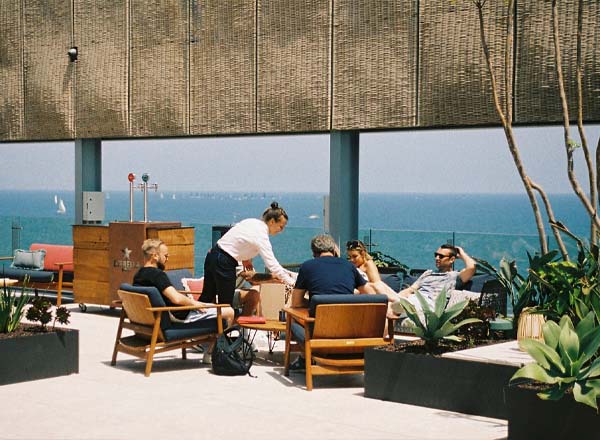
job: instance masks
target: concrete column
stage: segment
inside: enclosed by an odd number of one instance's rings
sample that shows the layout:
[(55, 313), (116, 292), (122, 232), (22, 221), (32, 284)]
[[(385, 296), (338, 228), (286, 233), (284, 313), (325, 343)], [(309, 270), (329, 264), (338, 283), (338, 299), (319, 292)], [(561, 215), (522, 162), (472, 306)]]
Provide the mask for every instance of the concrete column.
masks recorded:
[(102, 161), (101, 148), (101, 139), (75, 139), (75, 224), (83, 224), (83, 191), (102, 191), (102, 173), (101, 165)]
[(329, 232), (339, 245), (342, 251), (346, 241), (358, 238), (358, 219), (359, 167), (359, 131), (335, 131), (330, 133), (330, 176), (329, 219)]

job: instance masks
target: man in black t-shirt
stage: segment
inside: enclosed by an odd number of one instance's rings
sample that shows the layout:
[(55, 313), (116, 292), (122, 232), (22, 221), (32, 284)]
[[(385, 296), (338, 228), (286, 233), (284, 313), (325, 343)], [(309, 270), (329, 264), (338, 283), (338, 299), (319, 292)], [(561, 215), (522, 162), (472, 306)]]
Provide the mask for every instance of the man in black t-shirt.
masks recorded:
[[(135, 285), (156, 287), (162, 295), (167, 306), (198, 306), (207, 304), (195, 300), (177, 291), (172, 285), (166, 273), (164, 272), (166, 263), (168, 259), (168, 248), (166, 244), (160, 240), (156, 239), (146, 239), (142, 246), (142, 251), (144, 255), (144, 266), (138, 270), (133, 279), (133, 284)], [(187, 322), (194, 320), (216, 318), (217, 314), (214, 308), (189, 311), (172, 312), (172, 319), (176, 321)], [(234, 310), (230, 307), (226, 307), (221, 309), (223, 318), (227, 320), (228, 325), (232, 324), (234, 316)]]

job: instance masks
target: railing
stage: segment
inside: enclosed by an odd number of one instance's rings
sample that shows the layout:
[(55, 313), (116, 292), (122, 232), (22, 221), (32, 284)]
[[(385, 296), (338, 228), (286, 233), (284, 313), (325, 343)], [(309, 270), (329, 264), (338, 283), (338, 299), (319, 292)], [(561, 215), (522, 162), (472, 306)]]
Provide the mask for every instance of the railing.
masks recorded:
[[(526, 234), (479, 233), (453, 231), (411, 231), (372, 229), (361, 229), (359, 235), (370, 248), (391, 256), (412, 268), (432, 268), (434, 262), (433, 253), (441, 243), (454, 243), (463, 247), (471, 256), (486, 260), (497, 267), (501, 258), (516, 260), (519, 271), (524, 272), (528, 266), (527, 253), (534, 254), (538, 249), (538, 235)], [(0, 217), (0, 256), (12, 255), (12, 247), (11, 232), (16, 225), (20, 228), (20, 246), (27, 249), (32, 242), (39, 242), (58, 244), (72, 244), (72, 220), (67, 218)], [(280, 262), (288, 264), (296, 264), (311, 258), (310, 241), (313, 236), (323, 231), (319, 228), (303, 228), (287, 227), (284, 233), (272, 237), (273, 251)], [(203, 273), (203, 261), (212, 241), (211, 224), (192, 224), (195, 228), (195, 272), (197, 277)], [(258, 271), (264, 269), (261, 258), (255, 258), (255, 265)], [(571, 254), (575, 253), (575, 245), (567, 241)], [(552, 241), (549, 248), (557, 248)]]

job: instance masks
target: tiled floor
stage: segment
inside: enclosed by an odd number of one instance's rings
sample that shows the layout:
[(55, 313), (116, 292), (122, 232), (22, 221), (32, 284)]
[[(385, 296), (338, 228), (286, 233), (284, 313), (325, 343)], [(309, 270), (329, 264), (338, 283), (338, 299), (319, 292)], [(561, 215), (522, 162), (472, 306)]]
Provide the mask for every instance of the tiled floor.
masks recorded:
[(176, 351), (157, 356), (151, 377), (143, 377), (143, 363), (120, 353), (116, 368), (109, 366), (118, 319), (115, 313), (106, 308), (89, 306), (87, 313), (81, 313), (76, 304), (69, 304), (72, 315), (70, 327), (80, 329), (80, 374), (0, 387), (0, 439), (101, 439), (234, 438), (297, 439), (502, 439), (507, 437), (507, 425), (505, 421), (369, 399), (363, 397), (363, 376), (316, 377), (314, 391), (306, 392), (304, 374), (292, 373), (288, 379), (281, 374), (282, 343), (278, 342), (273, 356), (262, 350), (251, 372), (257, 378), (213, 376), (209, 366), (201, 364), (202, 355), (193, 352), (185, 362)]

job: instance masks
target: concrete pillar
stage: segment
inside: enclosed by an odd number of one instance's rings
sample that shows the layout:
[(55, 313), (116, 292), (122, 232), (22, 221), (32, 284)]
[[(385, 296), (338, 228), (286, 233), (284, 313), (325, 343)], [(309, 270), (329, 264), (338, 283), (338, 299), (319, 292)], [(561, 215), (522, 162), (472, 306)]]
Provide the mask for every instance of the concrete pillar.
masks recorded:
[(330, 133), (330, 180), (329, 203), (329, 232), (339, 245), (343, 253), (346, 241), (358, 238), (358, 219), (359, 167), (359, 131), (335, 131)]
[(75, 139), (75, 224), (83, 224), (83, 191), (102, 191), (102, 170), (101, 139)]

